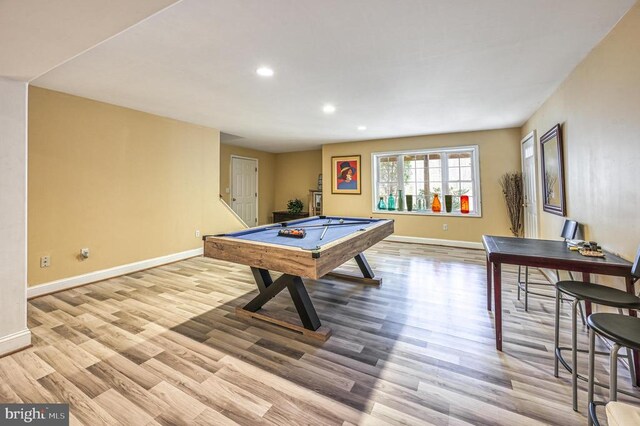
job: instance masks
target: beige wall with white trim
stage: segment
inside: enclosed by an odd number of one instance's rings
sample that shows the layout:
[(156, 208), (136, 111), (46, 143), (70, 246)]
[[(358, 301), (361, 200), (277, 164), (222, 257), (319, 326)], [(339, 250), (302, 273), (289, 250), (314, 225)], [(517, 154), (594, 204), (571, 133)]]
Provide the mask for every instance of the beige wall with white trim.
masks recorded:
[[(28, 283), (34, 285), (202, 247), (202, 240), (194, 235), (197, 229), (203, 234), (240, 229), (240, 224), (219, 201), (219, 131), (104, 103), (35, 87), (29, 89), (28, 259)], [(40, 269), (39, 260), (42, 255), (51, 255), (51, 267)], [(80, 260), (78, 255), (84, 246), (91, 250), (90, 259)]]

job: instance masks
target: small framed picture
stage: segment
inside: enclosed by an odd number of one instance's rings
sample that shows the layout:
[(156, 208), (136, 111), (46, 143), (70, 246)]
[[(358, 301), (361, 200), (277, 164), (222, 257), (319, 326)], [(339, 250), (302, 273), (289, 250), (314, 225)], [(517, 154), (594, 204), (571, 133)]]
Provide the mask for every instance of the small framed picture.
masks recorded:
[(346, 156), (332, 157), (332, 193), (337, 194), (361, 194), (360, 165), (360, 155), (355, 155), (351, 156)]

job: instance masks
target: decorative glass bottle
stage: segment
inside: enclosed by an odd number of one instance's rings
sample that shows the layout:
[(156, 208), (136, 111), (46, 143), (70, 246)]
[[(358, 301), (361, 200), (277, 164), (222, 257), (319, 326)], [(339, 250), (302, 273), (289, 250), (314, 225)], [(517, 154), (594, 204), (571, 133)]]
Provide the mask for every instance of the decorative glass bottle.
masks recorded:
[(399, 211), (403, 211), (404, 209), (404, 199), (403, 190), (398, 190), (397, 206), (397, 210)]
[(380, 210), (386, 210), (387, 208), (387, 206), (384, 200), (384, 198), (385, 197), (381, 196), (379, 197), (379, 201), (377, 205), (377, 209)]
[(469, 212), (469, 196), (465, 195), (462, 195), (460, 198), (461, 213), (466, 214), (470, 213)]
[(406, 205), (407, 211), (413, 211), (414, 204), (413, 203), (414, 199), (413, 195), (409, 194), (407, 194), (406, 197)]
[(453, 196), (449, 194), (448, 194), (446, 195), (445, 196), (445, 209), (447, 213), (451, 213), (452, 211), (453, 200)]
[(392, 193), (391, 193), (388, 198), (387, 205), (388, 210), (396, 210), (396, 205), (395, 198)]
[(433, 200), (431, 208), (432, 212), (437, 213), (441, 212), (441, 202), (440, 202), (438, 194), (437, 193), (433, 195)]

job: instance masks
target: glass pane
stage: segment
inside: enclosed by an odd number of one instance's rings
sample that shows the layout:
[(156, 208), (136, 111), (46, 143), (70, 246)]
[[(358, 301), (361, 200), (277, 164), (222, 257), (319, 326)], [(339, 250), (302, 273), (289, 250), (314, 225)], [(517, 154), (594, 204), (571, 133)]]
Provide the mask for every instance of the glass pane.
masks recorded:
[(379, 157), (379, 168), (380, 172), (379, 181), (382, 182), (388, 182), (396, 179), (394, 172), (396, 167), (397, 159), (396, 157)]
[(450, 154), (448, 159), (448, 163), (449, 167), (458, 167), (460, 163), (459, 164), (459, 159), (454, 155)]
[(384, 182), (388, 181), (389, 176), (388, 165), (383, 163), (380, 164), (378, 179), (379, 182)]
[(459, 211), (460, 207), (460, 197), (455, 195), (452, 198), (452, 208), (453, 212)]
[(405, 184), (405, 195), (416, 195), (416, 185), (415, 183)]
[(429, 180), (432, 181), (441, 181), (442, 177), (441, 169), (439, 168), (429, 168)]
[(389, 182), (397, 182), (397, 169), (396, 164), (395, 162), (390, 164), (388, 179)]
[(414, 182), (416, 181), (416, 169), (412, 168), (410, 169), (406, 169), (405, 167), (405, 183)]
[(386, 198), (388, 195), (389, 194), (388, 185), (380, 184), (378, 185), (377, 196), (378, 200), (380, 196), (384, 197), (386, 201)]
[(470, 196), (469, 199), (469, 208), (470, 212), (476, 212), (475, 205), (474, 197)]
[(460, 170), (460, 179), (463, 180), (472, 180), (471, 173), (471, 167), (462, 167), (458, 170)]
[(473, 192), (473, 186), (471, 182), (462, 182), (461, 185), (461, 195), (474, 195)]
[(429, 192), (426, 184), (422, 183), (417, 186), (418, 190), (418, 193), (416, 194), (423, 196)]
[(471, 153), (462, 153), (464, 154), (460, 154), (460, 165), (463, 166), (471, 166)]
[(416, 181), (420, 184), (421, 184), (425, 182), (425, 177), (424, 173), (425, 173), (424, 169), (419, 168), (415, 170)]
[(451, 181), (455, 181), (460, 180), (460, 168), (456, 167), (451, 168), (450, 166), (449, 171), (449, 180)]
[(436, 193), (441, 194), (442, 192), (442, 183), (438, 181), (432, 181), (431, 180), (429, 189), (431, 193)]

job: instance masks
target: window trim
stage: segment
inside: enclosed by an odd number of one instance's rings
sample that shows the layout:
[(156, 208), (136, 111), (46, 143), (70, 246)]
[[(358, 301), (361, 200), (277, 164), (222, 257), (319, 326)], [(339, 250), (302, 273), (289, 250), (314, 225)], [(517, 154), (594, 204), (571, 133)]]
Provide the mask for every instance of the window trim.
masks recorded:
[[(371, 206), (372, 214), (392, 214), (407, 215), (430, 216), (465, 217), (478, 218), (482, 218), (482, 191), (480, 177), (480, 154), (478, 145), (470, 145), (466, 146), (461, 146), (403, 150), (371, 152), (371, 175), (373, 178), (371, 183), (372, 193), (372, 202)], [(477, 201), (477, 211), (472, 213), (464, 214), (457, 212), (446, 213), (444, 206), (444, 196), (441, 202), (443, 207), (441, 213), (435, 213), (430, 211), (382, 211), (377, 209), (377, 205), (378, 199), (376, 190), (378, 182), (379, 165), (377, 159), (379, 157), (391, 156), (418, 155), (425, 155), (437, 153), (451, 153), (468, 152), (472, 151), (472, 159), (471, 163), (474, 189), (477, 189), (477, 195), (474, 195)], [(442, 167), (443, 178), (448, 174), (448, 167)], [(399, 171), (398, 178), (403, 175)]]

